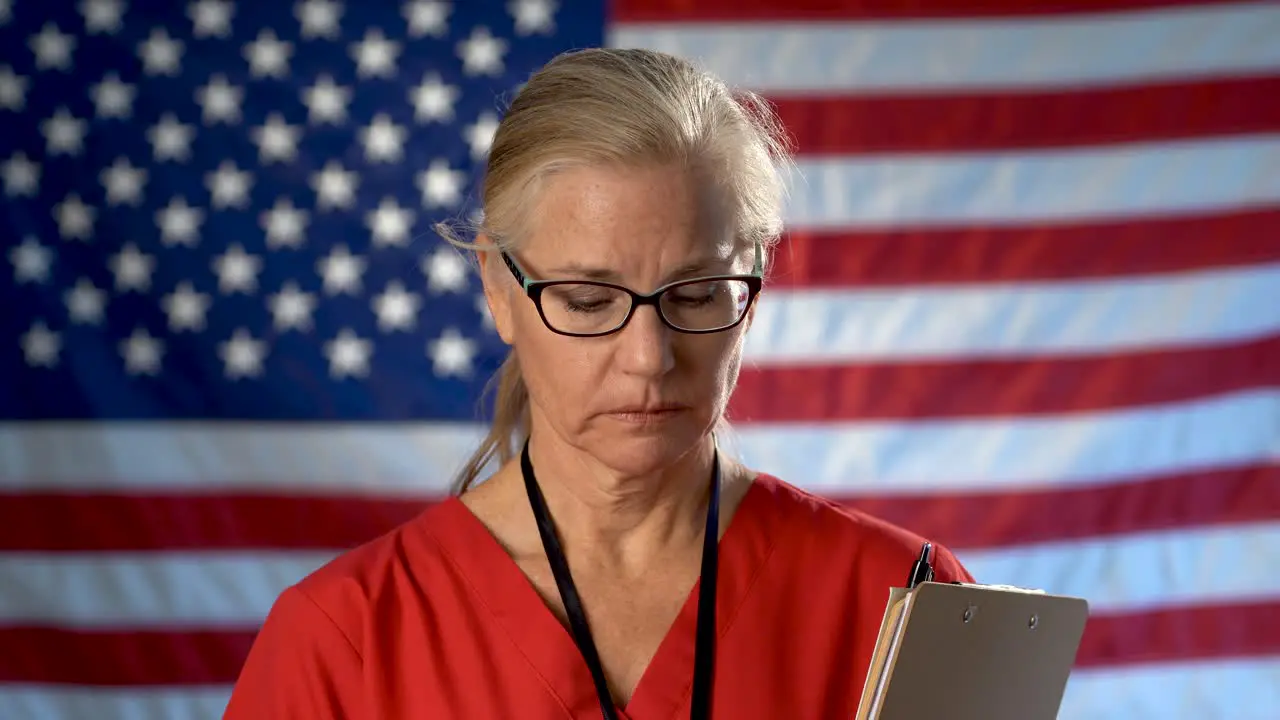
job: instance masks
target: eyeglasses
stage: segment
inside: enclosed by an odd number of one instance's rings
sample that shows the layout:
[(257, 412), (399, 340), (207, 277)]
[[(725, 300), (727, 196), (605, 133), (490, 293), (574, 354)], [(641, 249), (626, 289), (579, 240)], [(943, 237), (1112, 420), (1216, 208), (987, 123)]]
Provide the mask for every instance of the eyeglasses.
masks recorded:
[(512, 256), (505, 252), (500, 254), (517, 281), (534, 304), (547, 328), (558, 334), (576, 337), (596, 337), (616, 332), (625, 326), (639, 306), (652, 305), (665, 325), (679, 332), (697, 334), (721, 332), (735, 327), (745, 318), (747, 311), (762, 285), (763, 266), (761, 245), (756, 243), (754, 268), (748, 275), (713, 275), (672, 282), (644, 295), (622, 286), (604, 282), (577, 280), (530, 280)]

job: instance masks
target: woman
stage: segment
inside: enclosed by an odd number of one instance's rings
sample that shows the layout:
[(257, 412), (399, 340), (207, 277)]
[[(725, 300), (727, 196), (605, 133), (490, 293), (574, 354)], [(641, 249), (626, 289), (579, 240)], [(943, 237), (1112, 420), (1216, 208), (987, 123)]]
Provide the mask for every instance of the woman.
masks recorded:
[[(562, 56), (536, 74), (513, 102), (493, 141), (484, 188), (485, 217), (472, 243), (452, 241), (475, 250), (496, 330), (513, 351), (500, 373), (493, 428), (459, 479), (459, 493), (396, 530), (339, 558), (282, 594), (256, 640), (228, 707), (226, 718), (632, 718), (849, 718), (856, 708), (890, 586), (903, 584), (921, 546), (920, 537), (747, 468), (717, 450), (716, 439), (736, 378), (768, 255), (781, 230), (783, 152), (776, 123), (752, 96), (732, 96), (721, 83), (675, 58), (651, 52), (590, 50)], [(937, 580), (972, 580), (950, 552), (936, 549)], [(477, 483), (494, 457), (497, 470)]]

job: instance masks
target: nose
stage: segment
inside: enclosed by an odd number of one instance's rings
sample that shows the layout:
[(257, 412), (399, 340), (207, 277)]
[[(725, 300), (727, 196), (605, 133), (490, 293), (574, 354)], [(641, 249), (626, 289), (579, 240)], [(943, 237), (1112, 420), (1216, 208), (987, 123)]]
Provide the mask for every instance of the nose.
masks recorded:
[(617, 361), (625, 372), (646, 377), (659, 377), (670, 371), (674, 366), (675, 359), (672, 340), (673, 331), (663, 323), (654, 306), (643, 306), (637, 308), (631, 319), (615, 336), (618, 343)]

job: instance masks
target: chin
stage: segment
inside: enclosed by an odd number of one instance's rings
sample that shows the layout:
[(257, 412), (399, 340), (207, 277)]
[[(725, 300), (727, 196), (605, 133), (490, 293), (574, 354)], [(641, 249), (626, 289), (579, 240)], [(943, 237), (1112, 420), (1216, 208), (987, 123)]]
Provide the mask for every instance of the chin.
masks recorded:
[(674, 418), (659, 422), (615, 420), (608, 417), (591, 437), (585, 448), (601, 463), (623, 476), (642, 476), (660, 472), (676, 463), (699, 444), (708, 435), (706, 423), (698, 423), (692, 418)]

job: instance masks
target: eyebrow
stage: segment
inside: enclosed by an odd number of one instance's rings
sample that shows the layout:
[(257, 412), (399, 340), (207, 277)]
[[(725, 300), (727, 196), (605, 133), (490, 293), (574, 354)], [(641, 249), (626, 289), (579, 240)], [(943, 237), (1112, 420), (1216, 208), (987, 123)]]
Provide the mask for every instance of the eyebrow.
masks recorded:
[[(615, 282), (621, 279), (621, 275), (616, 270), (577, 263), (571, 263), (564, 265), (546, 270), (548, 279), (555, 277), (580, 277), (586, 279)], [(728, 260), (712, 259), (700, 259), (685, 263), (667, 274), (664, 282), (696, 276), (702, 274), (710, 274), (709, 270), (716, 265), (726, 265)], [(728, 272), (727, 268), (716, 273)]]

